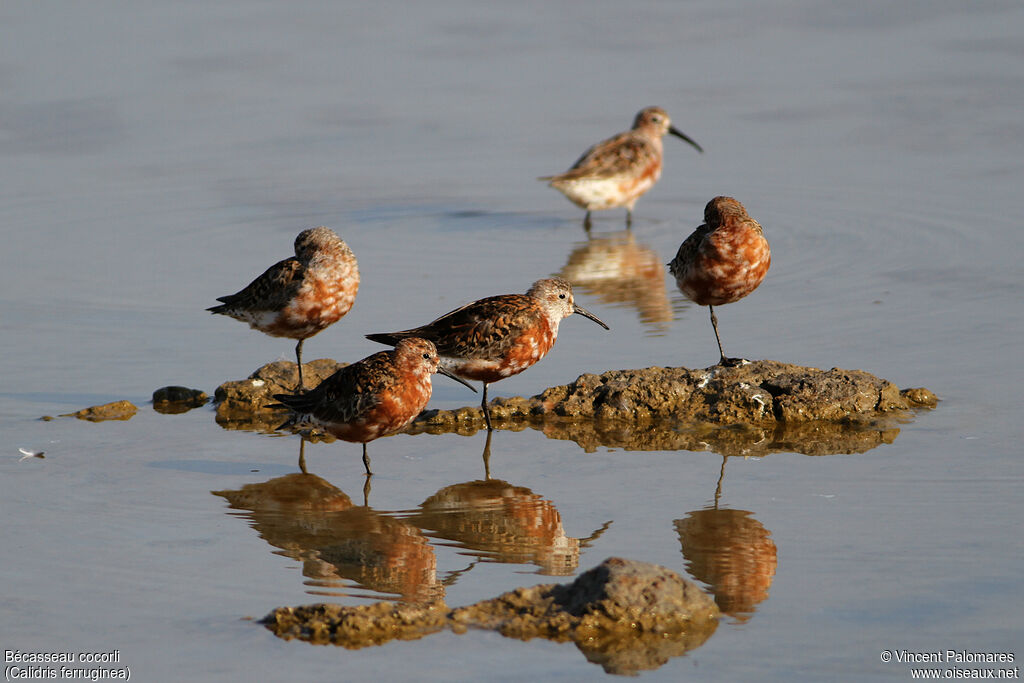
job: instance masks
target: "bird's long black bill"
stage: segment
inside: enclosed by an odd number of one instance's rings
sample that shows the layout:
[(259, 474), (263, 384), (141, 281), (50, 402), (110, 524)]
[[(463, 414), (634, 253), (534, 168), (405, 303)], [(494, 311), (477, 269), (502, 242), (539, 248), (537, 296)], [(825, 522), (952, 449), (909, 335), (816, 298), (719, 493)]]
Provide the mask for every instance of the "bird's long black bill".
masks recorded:
[(682, 139), (690, 144), (700, 152), (703, 153), (703, 148), (691, 138), (674, 127), (670, 126), (668, 132), (673, 135)]
[(462, 384), (468, 388), (475, 393), (478, 393), (476, 389), (471, 385), (467, 382), (442, 367), (438, 367), (438, 373), (442, 374)]
[(585, 309), (579, 306), (574, 304), (574, 313), (579, 314), (594, 321), (605, 329), (610, 330), (609, 326), (606, 324), (596, 316)]

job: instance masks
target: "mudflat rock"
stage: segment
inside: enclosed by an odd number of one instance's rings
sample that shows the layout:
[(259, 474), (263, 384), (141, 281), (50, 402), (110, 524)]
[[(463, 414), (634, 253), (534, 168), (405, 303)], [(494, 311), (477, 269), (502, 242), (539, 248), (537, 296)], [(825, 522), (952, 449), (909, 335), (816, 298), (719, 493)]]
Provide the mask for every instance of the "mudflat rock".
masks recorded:
[(714, 601), (694, 583), (662, 566), (613, 557), (581, 575), (570, 584), (552, 584), (517, 589), (492, 599), (452, 611), (451, 618), (457, 630), (468, 627), (493, 629), (507, 637), (525, 640), (540, 637), (560, 642), (572, 641), (588, 660), (601, 666), (609, 673), (634, 675), (639, 671), (658, 668), (670, 659), (702, 645), (717, 629), (719, 610)]
[(274, 610), (259, 622), (284, 640), (296, 638), (316, 644), (334, 644), (350, 649), (379, 645), (392, 640), (416, 640), (446, 627), (448, 610), (443, 601), (424, 604), (381, 602), (363, 606), (351, 607), (324, 603), (295, 607), (281, 607)]
[[(276, 403), (272, 395), (282, 393), (296, 393), (298, 386), (298, 369), (296, 363), (288, 361), (276, 361), (262, 366), (245, 379), (225, 382), (216, 389), (214, 400), (216, 407), (216, 421), (223, 427), (230, 429), (273, 430), (285, 420), (285, 413), (277, 409), (268, 409), (268, 405)], [(314, 387), (346, 364), (330, 359), (319, 359), (303, 364), (304, 380), (308, 389)]]
[(122, 400), (90, 407), (72, 413), (61, 415), (61, 417), (75, 417), (79, 419), (96, 422), (110, 420), (127, 420), (134, 416), (137, 412), (138, 408), (128, 400)]
[[(551, 438), (573, 440), (588, 452), (606, 446), (634, 450), (709, 450), (729, 455), (757, 456), (782, 451), (815, 455), (863, 452), (896, 439), (900, 423), (910, 420), (918, 410), (937, 406), (938, 398), (925, 388), (899, 389), (895, 384), (864, 371), (834, 368), (826, 370), (771, 361), (754, 361), (738, 367), (655, 367), (582, 375), (570, 384), (551, 387), (532, 397), (497, 398), (489, 404), (494, 425), (503, 430), (539, 429)], [(298, 373), (294, 362), (278, 361), (259, 368), (246, 380), (224, 382), (215, 392), (216, 419), (224, 428), (272, 431), (284, 421), (284, 411), (267, 409), (276, 393), (295, 391)], [(483, 412), (477, 405), (451, 410), (425, 410), (406, 431), (412, 433), (456, 433), (469, 435), (484, 428)], [(345, 364), (321, 358), (303, 366), (308, 387), (313, 387)]]
[(179, 414), (204, 405), (209, 399), (208, 395), (203, 391), (182, 386), (167, 386), (155, 390), (152, 397), (154, 411), (164, 414)]
[(357, 608), (321, 604), (292, 608), (277, 608), (260, 622), (283, 639), (299, 638), (315, 643), (331, 643), (349, 648), (381, 644), (389, 640), (419, 638), (447, 627), (461, 633), (470, 628), (495, 630), (507, 637), (525, 640), (540, 637), (560, 642), (573, 642), (591, 662), (599, 663), (607, 672), (630, 674), (659, 667), (669, 659), (701, 646), (716, 630), (719, 611), (713, 599), (692, 582), (665, 567), (619, 558), (610, 558), (568, 584), (549, 584), (517, 589), (489, 600), (449, 611), (440, 601), (423, 605), (383, 602)]
[[(700, 369), (654, 367), (632, 370), (612, 370), (599, 375), (585, 373), (571, 384), (552, 387), (531, 398), (495, 399), (490, 405), (492, 419), (501, 422), (532, 422), (553, 418), (648, 425), (663, 419), (678, 423), (729, 425), (766, 425), (818, 422), (869, 423), (883, 417), (905, 414), (915, 408), (934, 407), (938, 400), (929, 390), (919, 388), (902, 391), (894, 384), (864, 371), (833, 368), (829, 370), (792, 365), (776, 361), (754, 361), (738, 367), (713, 367)], [(416, 420), (419, 427), (434, 426), (450, 431), (483, 423), (482, 410), (468, 407), (452, 411), (427, 411)]]
[(658, 565), (612, 557), (582, 574), (570, 584), (549, 584), (517, 589), (496, 598), (454, 610), (451, 616), (455, 623), (499, 630), (506, 635), (523, 638), (563, 633), (568, 630), (607, 631), (631, 631), (665, 633), (688, 629), (693, 623), (717, 619), (718, 609), (713, 600), (696, 585), (669, 569)]

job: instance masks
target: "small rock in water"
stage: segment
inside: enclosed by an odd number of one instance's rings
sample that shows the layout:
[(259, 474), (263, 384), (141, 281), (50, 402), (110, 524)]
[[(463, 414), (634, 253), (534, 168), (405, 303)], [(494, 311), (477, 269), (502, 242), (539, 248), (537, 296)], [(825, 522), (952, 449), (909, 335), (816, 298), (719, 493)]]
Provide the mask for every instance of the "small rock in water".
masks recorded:
[(110, 420), (127, 420), (134, 416), (138, 409), (135, 405), (126, 400), (122, 400), (102, 405), (94, 406), (77, 411), (72, 413), (61, 415), (61, 417), (73, 417), (94, 422)]
[(153, 392), (153, 406), (155, 411), (165, 414), (177, 414), (186, 412), (194, 408), (201, 407), (210, 399), (206, 393), (196, 389), (192, 389), (182, 386), (165, 386)]
[[(268, 405), (277, 403), (274, 394), (296, 392), (298, 381), (297, 364), (290, 361), (278, 361), (262, 365), (246, 379), (225, 382), (217, 388), (214, 398), (216, 405), (216, 420), (222, 427), (232, 429), (273, 430), (283, 422), (285, 413), (268, 409)], [(346, 364), (329, 359), (318, 359), (302, 365), (306, 389), (313, 388)]]
[(296, 638), (316, 644), (333, 644), (352, 649), (382, 644), (394, 639), (415, 640), (444, 628), (447, 609), (443, 601), (424, 604), (414, 604), (383, 602), (354, 607), (323, 603), (296, 607), (279, 607), (258, 622), (285, 640)]

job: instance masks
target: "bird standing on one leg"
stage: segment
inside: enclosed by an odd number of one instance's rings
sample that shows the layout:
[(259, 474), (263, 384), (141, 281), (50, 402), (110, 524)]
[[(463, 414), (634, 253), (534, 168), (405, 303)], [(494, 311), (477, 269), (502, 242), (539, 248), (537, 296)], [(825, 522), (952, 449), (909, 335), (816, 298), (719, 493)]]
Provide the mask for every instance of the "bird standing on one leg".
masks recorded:
[(223, 314), (247, 323), (253, 328), (272, 336), (296, 339), (296, 355), (299, 379), (298, 391), (304, 390), (301, 353), (303, 342), (343, 317), (352, 307), (358, 291), (360, 279), (356, 258), (346, 243), (331, 230), (323, 226), (301, 232), (295, 239), (295, 256), (279, 261), (239, 292), (218, 298), (223, 304), (206, 309), (212, 313)]
[(576, 205), (586, 210), (584, 229), (590, 230), (590, 211), (622, 207), (627, 209), (626, 226), (630, 227), (633, 208), (637, 200), (659, 180), (662, 169), (663, 150), (662, 137), (667, 133), (677, 136), (695, 147), (700, 152), (704, 151), (696, 142), (672, 126), (668, 114), (659, 107), (647, 107), (636, 115), (632, 129), (596, 144), (585, 152), (568, 171), (561, 174), (538, 178), (561, 192)]
[(450, 312), (423, 326), (403, 331), (365, 335), (372, 341), (393, 345), (403, 338), (418, 337), (431, 340), (437, 347), (442, 366), (461, 379), (483, 381), (482, 407), (488, 431), (492, 429), (487, 400), (487, 388), (489, 384), (522, 372), (542, 359), (554, 345), (561, 320), (575, 313), (583, 315), (608, 330), (607, 325), (590, 312), (575, 304), (571, 284), (560, 278), (549, 278), (536, 281), (525, 294), (511, 294), (495, 296), (475, 301)]
[(417, 337), (400, 340), (394, 349), (379, 352), (340, 369), (309, 392), (296, 394), (278, 394), (273, 397), (281, 403), (269, 407), (286, 407), (294, 413), (280, 428), (312, 426), (345, 441), (362, 443), (363, 461), (367, 476), (371, 474), (366, 444), (370, 441), (402, 430), (425, 408), (432, 394), (432, 375), (439, 371), (475, 391), (473, 387), (439, 366), (440, 362), (436, 348), (432, 342)]
[(705, 223), (696, 229), (681, 245), (676, 256), (668, 265), (680, 291), (695, 303), (709, 307), (711, 320), (720, 352), (720, 365), (737, 365), (742, 359), (727, 358), (722, 349), (714, 306), (735, 302), (753, 292), (763, 280), (771, 264), (771, 252), (761, 226), (748, 215), (742, 204), (730, 197), (719, 196), (711, 200), (705, 207)]

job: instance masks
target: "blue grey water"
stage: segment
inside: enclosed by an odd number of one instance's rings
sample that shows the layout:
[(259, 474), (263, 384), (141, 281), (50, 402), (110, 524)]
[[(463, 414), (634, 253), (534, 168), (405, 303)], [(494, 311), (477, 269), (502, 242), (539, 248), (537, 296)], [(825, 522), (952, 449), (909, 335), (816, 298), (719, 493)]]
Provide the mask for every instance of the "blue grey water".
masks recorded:
[[(151, 391), (172, 383), (212, 391), (271, 360), (292, 357), (292, 345), (203, 310), (290, 252), (295, 233), (324, 223), (344, 236), (359, 258), (363, 281), (355, 307), (343, 321), (306, 343), (304, 355), (352, 361), (380, 349), (362, 335), (415, 325), (482, 295), (515, 292), (592, 254), (593, 286), (580, 286), (577, 300), (611, 325), (610, 333), (577, 316), (563, 322), (557, 347), (540, 365), (492, 387), (492, 396), (530, 395), (588, 372), (656, 365), (708, 366), (718, 358), (706, 311), (685, 301), (662, 268), (717, 194), (736, 196), (765, 228), (773, 250), (773, 268), (754, 295), (718, 310), (726, 353), (816, 366), (865, 369), (905, 387), (926, 386), (943, 402), (900, 427), (894, 440), (866, 452), (813, 457), (792, 453), (727, 458), (719, 507), (745, 511), (765, 552), (754, 597), (700, 647), (642, 674), (649, 680), (907, 680), (909, 665), (880, 660), (884, 650), (1023, 652), (1024, 571), (1021, 367), (1024, 191), (1024, 5), (1010, 1), (809, 2), (443, 2), (4, 3), (0, 8), (0, 492), (2, 527), (0, 648), (27, 651), (117, 651), (135, 680), (590, 680), (606, 675), (570, 644), (510, 640), (489, 632), (451, 633), (354, 651), (280, 640), (252, 621), (277, 606), (331, 600), (356, 605), (394, 596), (344, 576), (326, 580), (218, 494), (295, 472), (297, 440), (219, 428), (209, 407), (172, 417), (150, 409)], [(713, 503), (724, 459), (714, 452), (588, 449), (529, 430), (494, 434), (490, 473), (554, 508), (569, 546), (610, 522), (606, 531), (576, 548), (575, 572), (615, 555), (658, 563), (689, 575), (679, 525)], [(637, 204), (631, 236), (622, 232), (623, 211), (596, 213), (592, 245), (581, 229), (582, 212), (534, 178), (566, 169), (588, 145), (627, 127), (637, 109), (661, 104), (706, 153), (667, 137), (663, 180)], [(370, 444), (376, 470), (369, 502), (381, 519), (406, 522), (435, 492), (483, 477), (483, 435), (392, 437)], [(423, 531), (449, 606), (464, 605), (522, 585), (561, 580), (539, 562), (477, 553), (435, 531)], [(357, 444), (309, 445), (310, 470), (361, 505), (362, 471)], [(127, 423), (38, 419), (121, 398), (142, 406)], [(440, 377), (432, 406), (452, 408), (477, 401), (464, 388)], [(45, 459), (22, 459), (18, 448), (45, 451)], [(642, 265), (621, 276), (619, 256)]]

